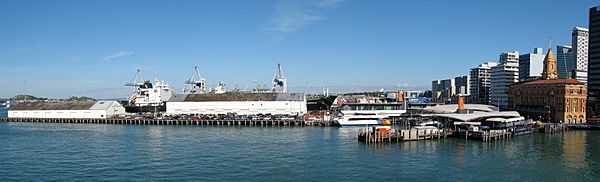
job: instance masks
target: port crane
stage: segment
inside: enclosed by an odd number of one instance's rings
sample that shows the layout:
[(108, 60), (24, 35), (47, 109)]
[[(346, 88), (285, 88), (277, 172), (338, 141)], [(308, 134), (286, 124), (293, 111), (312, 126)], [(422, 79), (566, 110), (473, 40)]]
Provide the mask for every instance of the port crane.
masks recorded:
[(198, 66), (195, 66), (191, 78), (184, 83), (187, 84), (189, 86), (187, 92), (191, 94), (206, 94), (206, 79), (200, 75), (199, 71)]
[(283, 71), (280, 64), (277, 64), (274, 77), (273, 80), (273, 89), (272, 87), (273, 92), (286, 93), (287, 93), (287, 78), (284, 76)]
[(129, 86), (134, 87), (134, 89), (128, 101), (130, 105), (134, 105), (138, 99), (138, 97), (143, 98), (148, 98), (148, 93), (144, 90), (153, 88), (152, 84), (149, 80), (145, 80), (141, 71), (141, 69), (137, 69), (137, 70), (136, 74), (132, 80), (132, 81), (126, 83), (125, 86)]

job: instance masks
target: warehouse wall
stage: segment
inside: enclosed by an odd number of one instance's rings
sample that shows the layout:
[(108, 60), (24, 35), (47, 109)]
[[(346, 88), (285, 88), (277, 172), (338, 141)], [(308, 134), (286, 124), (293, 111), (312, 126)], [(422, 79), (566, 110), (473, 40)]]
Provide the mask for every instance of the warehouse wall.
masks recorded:
[(124, 107), (117, 103), (112, 105), (106, 111), (107, 118), (109, 118), (116, 115), (122, 115), (126, 114), (126, 111)]
[(229, 113), (246, 114), (260, 114), (258, 113), (267, 114), (267, 113), (274, 114), (288, 114), (292, 115), (299, 114), (303, 114), (307, 113), (306, 105), (306, 101), (241, 101), (239, 102), (233, 101), (227, 102), (167, 102), (167, 113), (174, 114), (224, 114)]
[(9, 118), (107, 118), (106, 110), (17, 110), (15, 111), (9, 110), (8, 115)]

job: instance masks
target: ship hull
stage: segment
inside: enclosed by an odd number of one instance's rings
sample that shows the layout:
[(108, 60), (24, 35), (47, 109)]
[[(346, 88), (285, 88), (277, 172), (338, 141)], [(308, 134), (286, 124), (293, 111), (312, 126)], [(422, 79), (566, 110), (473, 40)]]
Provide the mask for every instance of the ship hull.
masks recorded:
[(125, 106), (125, 108), (126, 112), (131, 113), (149, 112), (165, 112), (166, 110), (166, 106)]

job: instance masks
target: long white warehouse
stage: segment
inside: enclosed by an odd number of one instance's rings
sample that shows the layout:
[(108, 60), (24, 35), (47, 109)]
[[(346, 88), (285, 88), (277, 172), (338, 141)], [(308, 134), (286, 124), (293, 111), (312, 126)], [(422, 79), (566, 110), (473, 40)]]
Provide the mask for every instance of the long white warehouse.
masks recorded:
[(11, 118), (108, 118), (126, 113), (124, 107), (116, 101), (97, 101), (95, 102), (57, 102), (59, 103), (44, 102), (18, 103), (15, 107), (8, 111), (8, 117)]
[(307, 113), (305, 94), (300, 93), (226, 93), (222, 94), (179, 94), (172, 96), (166, 105), (168, 114), (219, 114), (236, 113), (241, 115), (256, 114), (277, 114), (300, 115)]

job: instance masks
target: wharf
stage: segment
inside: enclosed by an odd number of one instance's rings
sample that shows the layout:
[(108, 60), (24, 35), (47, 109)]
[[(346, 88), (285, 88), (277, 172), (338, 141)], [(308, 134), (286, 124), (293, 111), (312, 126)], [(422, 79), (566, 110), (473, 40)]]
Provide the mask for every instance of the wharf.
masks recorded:
[(358, 141), (362, 142), (371, 143), (390, 143), (395, 142), (414, 141), (421, 140), (436, 139), (445, 138), (452, 133), (447, 130), (443, 129), (397, 129), (381, 130), (377, 129), (361, 128), (358, 135)]
[(547, 123), (542, 126), (543, 127), (538, 128), (538, 132), (545, 133), (553, 133), (560, 132), (564, 131), (568, 129), (567, 125), (558, 123)]
[(465, 136), (467, 140), (469, 136), (470, 137), (484, 141), (489, 141), (494, 140), (507, 138), (511, 138), (513, 135), (513, 133), (507, 130), (490, 130), (488, 131), (468, 132), (467, 133)]
[(568, 127), (569, 129), (582, 130), (600, 130), (600, 124), (572, 124), (574, 125), (569, 125)]
[(134, 125), (208, 125), (241, 126), (337, 126), (334, 122), (328, 121), (316, 121), (294, 120), (187, 120), (165, 119), (119, 119), (89, 118), (0, 118), (0, 122), (22, 122), (45, 123), (67, 123), (90, 124), (111, 124)]

